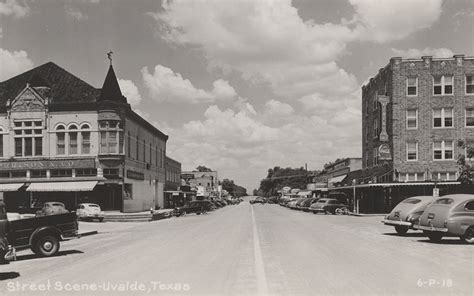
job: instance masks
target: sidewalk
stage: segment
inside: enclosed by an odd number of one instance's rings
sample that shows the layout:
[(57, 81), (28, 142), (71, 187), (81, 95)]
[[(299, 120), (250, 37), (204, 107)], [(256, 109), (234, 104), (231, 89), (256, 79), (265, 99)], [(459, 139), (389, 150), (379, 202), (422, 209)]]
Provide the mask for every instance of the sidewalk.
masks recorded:
[(376, 216), (384, 217), (389, 214), (387, 213), (380, 213), (372, 214), (356, 213), (350, 213), (349, 215), (360, 217), (378, 217)]
[(82, 236), (86, 236), (101, 233), (107, 233), (116, 232), (129, 229), (148, 222), (133, 222), (125, 223), (103, 222), (93, 222), (79, 221), (79, 234)]

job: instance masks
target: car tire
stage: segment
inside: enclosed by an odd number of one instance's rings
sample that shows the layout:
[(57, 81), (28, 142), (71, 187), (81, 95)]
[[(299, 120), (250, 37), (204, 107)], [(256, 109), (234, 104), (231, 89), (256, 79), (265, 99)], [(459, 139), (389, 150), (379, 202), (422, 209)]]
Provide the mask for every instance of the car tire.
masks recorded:
[(431, 242), (440, 242), (443, 236), (442, 233), (434, 232), (430, 232), (429, 234), (428, 232), (428, 237)]
[(471, 227), (467, 229), (465, 233), (461, 238), (467, 243), (470, 244), (474, 244), (474, 227)]
[(35, 255), (36, 254), (43, 257), (49, 257), (55, 255), (59, 250), (60, 245), (59, 243), (59, 239), (55, 236), (47, 235), (39, 238), (36, 242), (34, 247), (35, 251)]
[(99, 222), (103, 222), (104, 218), (99, 218), (98, 220)]
[(342, 208), (338, 208), (335, 210), (335, 214), (338, 215), (344, 215), (345, 213), (344, 209)]
[(398, 235), (405, 235), (407, 232), (409, 228), (407, 227), (409, 226), (398, 225), (393, 227), (395, 228), (395, 232), (396, 231)]

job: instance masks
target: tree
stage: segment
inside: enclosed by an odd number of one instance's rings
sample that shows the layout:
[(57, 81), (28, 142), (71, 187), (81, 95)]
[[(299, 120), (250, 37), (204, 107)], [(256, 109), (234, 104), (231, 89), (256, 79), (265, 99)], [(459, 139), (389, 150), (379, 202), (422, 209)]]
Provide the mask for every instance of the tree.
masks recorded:
[(466, 155), (459, 154), (457, 162), (459, 166), (459, 176), (458, 181), (462, 183), (463, 184), (472, 184), (474, 175), (473, 169), (471, 164), (466, 161), (466, 156), (470, 161), (474, 156), (474, 148), (473, 146), (468, 144), (464, 141), (462, 140), (458, 140), (457, 143), (458, 147), (462, 148), (466, 150)]
[(199, 165), (201, 166), (199, 166), (195, 169), (200, 172), (210, 172), (213, 170), (209, 168), (208, 168), (205, 166)]
[(246, 188), (245, 188), (234, 183), (234, 181), (229, 179), (223, 179), (221, 183), (223, 191), (224, 190), (225, 190), (231, 195), (235, 197), (239, 197), (246, 196), (247, 194)]

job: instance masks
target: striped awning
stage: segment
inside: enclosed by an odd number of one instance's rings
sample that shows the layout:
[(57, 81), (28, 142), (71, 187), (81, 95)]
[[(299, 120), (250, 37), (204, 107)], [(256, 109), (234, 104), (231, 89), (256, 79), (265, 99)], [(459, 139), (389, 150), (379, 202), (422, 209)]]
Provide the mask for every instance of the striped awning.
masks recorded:
[(96, 181), (79, 181), (77, 182), (59, 182), (37, 183), (31, 183), (25, 191), (38, 192), (67, 192), (88, 191), (92, 191), (98, 182)]
[(16, 191), (25, 184), (23, 183), (10, 183), (6, 184), (0, 184), (0, 192), (5, 192)]
[(342, 181), (346, 176), (347, 175), (343, 175), (339, 176), (336, 177), (332, 178), (331, 178), (329, 182), (332, 183), (337, 183)]

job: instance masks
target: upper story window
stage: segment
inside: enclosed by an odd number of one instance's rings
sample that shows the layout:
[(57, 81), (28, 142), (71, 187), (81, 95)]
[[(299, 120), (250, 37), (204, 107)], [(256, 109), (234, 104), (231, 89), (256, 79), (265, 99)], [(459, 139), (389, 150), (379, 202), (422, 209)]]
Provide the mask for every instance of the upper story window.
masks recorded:
[(433, 109), (433, 127), (436, 128), (440, 128), (453, 127), (453, 109), (451, 108), (443, 108), (439, 109)]
[(418, 149), (418, 143), (416, 142), (407, 142), (407, 161), (414, 161), (418, 160), (418, 153), (417, 155)]
[(42, 120), (24, 120), (22, 121), (14, 121), (14, 140), (15, 156), (43, 156), (43, 127)]
[(78, 130), (77, 126), (73, 124), (74, 125), (70, 125), (68, 129), (69, 145), (69, 154), (78, 154)]
[(451, 75), (436, 75), (438, 76), (433, 76), (433, 94), (436, 95), (440, 95), (453, 94), (453, 76)]
[(378, 165), (379, 161), (378, 149), (377, 148), (373, 148), (373, 165)]
[(417, 95), (418, 77), (408, 77), (406, 81), (406, 92), (407, 96), (417, 96)]
[(417, 129), (418, 114), (418, 110), (416, 109), (410, 109), (406, 111), (406, 123), (407, 129)]
[(83, 124), (81, 127), (81, 154), (90, 154), (91, 141), (90, 138), (91, 136), (90, 125), (86, 124)]
[(100, 154), (123, 154), (123, 129), (122, 125), (119, 121), (111, 120), (105, 120), (99, 122), (100, 139)]
[(454, 142), (452, 141), (435, 141), (433, 144), (433, 159), (436, 160), (452, 160), (453, 158)]
[(64, 155), (65, 153), (65, 126), (63, 125), (58, 125), (56, 128), (56, 154), (59, 155)]
[(472, 75), (466, 75), (466, 85), (465, 90), (466, 94), (474, 94), (474, 75), (470, 74)]
[(1, 126), (0, 129), (0, 157), (3, 157), (4, 152), (2, 151), (4, 150), (3, 143), (4, 145), (3, 136), (4, 130)]
[(465, 113), (465, 126), (468, 127), (474, 127), (474, 108), (466, 108)]

